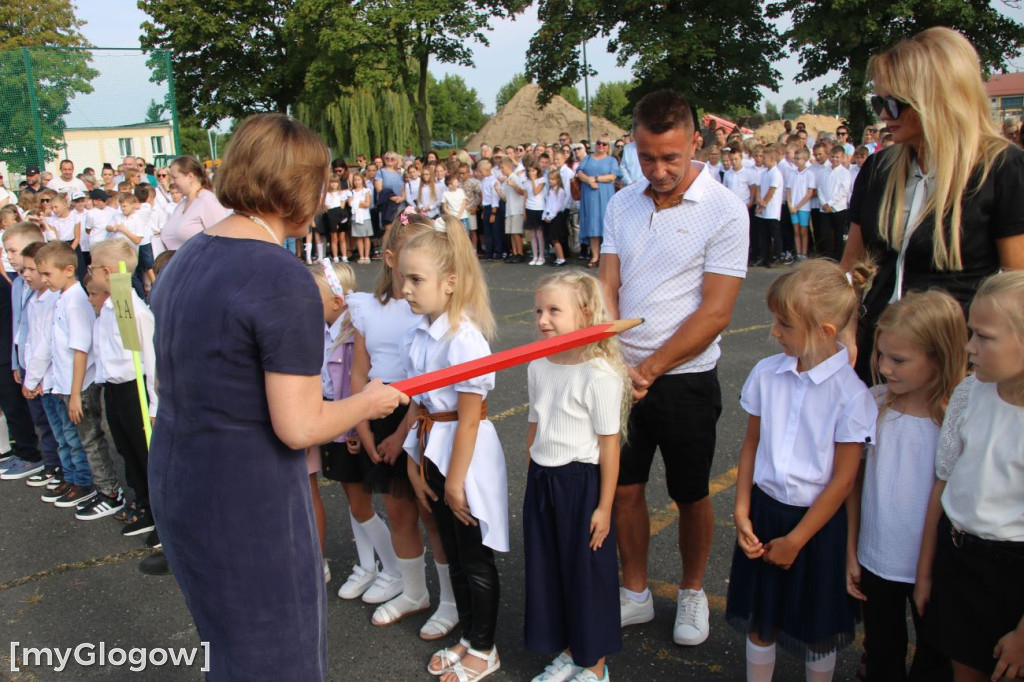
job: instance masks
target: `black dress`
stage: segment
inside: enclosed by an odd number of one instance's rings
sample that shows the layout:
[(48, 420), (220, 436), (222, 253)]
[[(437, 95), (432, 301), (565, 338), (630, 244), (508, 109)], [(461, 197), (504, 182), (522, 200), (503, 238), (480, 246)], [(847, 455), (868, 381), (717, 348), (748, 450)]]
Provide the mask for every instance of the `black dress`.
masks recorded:
[(153, 433), (149, 464), (151, 500), (164, 550), (203, 640), (210, 642), (210, 680), (323, 680), (326, 669), (326, 596), (304, 453), (290, 449), (275, 436), (270, 420), (264, 372), (319, 376), (322, 360), (323, 315), (319, 292), (310, 273), (287, 251), (269, 242), (198, 235), (187, 241), (161, 275), (151, 295), (156, 322), (155, 344), (161, 408)]

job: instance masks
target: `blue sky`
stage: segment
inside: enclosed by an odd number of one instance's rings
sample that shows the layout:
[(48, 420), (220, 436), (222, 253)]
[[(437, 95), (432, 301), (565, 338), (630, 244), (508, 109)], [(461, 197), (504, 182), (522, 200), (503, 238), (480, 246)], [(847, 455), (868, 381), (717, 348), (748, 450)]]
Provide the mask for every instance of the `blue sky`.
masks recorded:
[[(479, 46), (475, 53), (475, 68), (433, 64), (430, 70), (437, 75), (458, 74), (476, 91), (487, 112), (493, 113), (498, 89), (516, 73), (524, 71), (526, 46), (538, 25), (536, 7), (532, 6), (515, 20), (497, 20), (493, 22), (489, 47)], [(142, 121), (150, 99), (162, 97), (161, 90), (144, 82), (136, 84), (131, 93), (126, 91), (123, 78), (98, 78), (94, 83), (96, 93), (73, 103), (71, 118), (74, 125), (114, 125)], [(139, 47), (140, 24), (148, 17), (137, 7), (136, 0), (77, 0), (77, 15), (87, 22), (81, 29), (85, 37), (96, 47)], [(783, 101), (797, 97), (808, 98), (835, 79), (827, 77), (799, 85), (794, 81), (801, 67), (796, 57), (789, 57), (776, 64), (782, 75), (779, 93), (762, 90), (763, 96), (781, 106)], [(591, 93), (601, 81), (627, 80), (631, 75), (629, 68), (617, 66), (614, 55), (607, 54), (607, 40), (595, 39), (588, 43), (588, 60), (598, 75), (590, 81)], [(999, 0), (994, 0), (1000, 11), (1024, 23), (1024, 8)], [(125, 63), (121, 60), (112, 60), (105, 66)], [(1024, 59), (1017, 59), (1017, 63), (1024, 69)], [(113, 108), (106, 103), (117, 101)]]

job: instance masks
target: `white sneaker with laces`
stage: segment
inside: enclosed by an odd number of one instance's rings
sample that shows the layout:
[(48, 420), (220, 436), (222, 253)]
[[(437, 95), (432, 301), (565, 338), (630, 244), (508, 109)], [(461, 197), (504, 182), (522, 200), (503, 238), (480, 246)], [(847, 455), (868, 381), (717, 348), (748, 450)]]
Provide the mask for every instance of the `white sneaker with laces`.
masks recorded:
[(370, 587), (374, 582), (378, 574), (376, 570), (372, 571), (367, 571), (357, 564), (353, 568), (353, 570), (343, 585), (338, 590), (338, 597), (343, 599), (350, 600), (355, 599), (363, 595)]
[(673, 639), (676, 644), (687, 646), (696, 646), (706, 641), (709, 635), (709, 607), (706, 595), (703, 590), (692, 590), (686, 589), (680, 591), (677, 606), (677, 611), (673, 635)]
[(625, 588), (620, 588), (620, 603), (621, 625), (623, 627), (650, 622), (654, 619), (653, 596), (649, 594), (644, 602), (636, 602), (626, 593)]
[(532, 682), (566, 682), (574, 678), (583, 668), (575, 665), (571, 657), (567, 653), (563, 651), (546, 667), (542, 673), (533, 678)]
[(369, 604), (380, 604), (389, 601), (402, 593), (404, 588), (404, 584), (401, 577), (392, 576), (380, 570), (376, 575), (372, 585), (362, 594), (362, 602)]

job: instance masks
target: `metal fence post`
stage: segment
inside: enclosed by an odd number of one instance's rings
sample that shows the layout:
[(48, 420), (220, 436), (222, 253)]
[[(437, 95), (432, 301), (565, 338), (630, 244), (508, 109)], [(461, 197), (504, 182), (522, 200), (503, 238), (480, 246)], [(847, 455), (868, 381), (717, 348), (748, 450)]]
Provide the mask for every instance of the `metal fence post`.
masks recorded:
[(175, 157), (182, 154), (178, 115), (176, 100), (171, 55), (171, 50), (164, 50), (165, 64), (168, 80), (169, 95), (171, 107), (173, 139), (174, 137)]
[(45, 164), (45, 153), (43, 145), (34, 80), (31, 57), (28, 48), (22, 48), (23, 55), (25, 66), (27, 83), (30, 105), (32, 108), (32, 116), (37, 147), (36, 148), (38, 163), (41, 170)]

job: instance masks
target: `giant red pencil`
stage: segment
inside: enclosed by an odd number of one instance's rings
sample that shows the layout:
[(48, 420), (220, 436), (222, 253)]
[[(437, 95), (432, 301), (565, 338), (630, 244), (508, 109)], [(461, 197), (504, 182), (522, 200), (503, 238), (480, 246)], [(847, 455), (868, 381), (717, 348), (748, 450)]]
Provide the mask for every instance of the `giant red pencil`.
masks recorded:
[(391, 386), (409, 396), (413, 396), (460, 382), (472, 378), (511, 367), (577, 347), (601, 341), (643, 323), (643, 319), (626, 319), (613, 322), (596, 325), (513, 348), (471, 361), (411, 378), (392, 383)]

